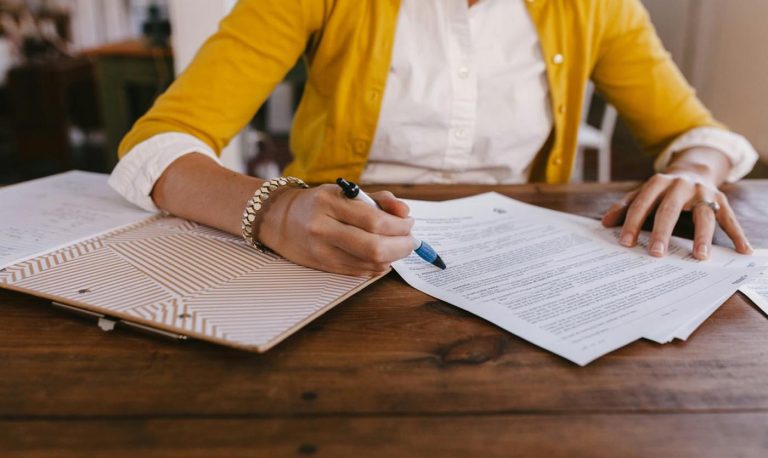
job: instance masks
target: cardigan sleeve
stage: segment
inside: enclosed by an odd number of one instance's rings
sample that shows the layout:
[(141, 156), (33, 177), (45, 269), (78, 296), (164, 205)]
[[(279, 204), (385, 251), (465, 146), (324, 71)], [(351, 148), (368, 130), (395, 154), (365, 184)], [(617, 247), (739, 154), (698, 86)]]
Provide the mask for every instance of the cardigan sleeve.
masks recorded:
[(241, 0), (220, 24), (218, 31), (205, 42), (189, 66), (157, 100), (149, 111), (138, 120), (120, 144), (118, 156), (122, 157), (136, 146), (156, 135), (171, 132), (187, 134), (200, 139), (218, 155), (234, 135), (248, 123), (270, 93), (292, 67), (304, 51), (313, 32), (319, 29), (322, 16), (316, 10), (322, 7), (322, 2), (310, 0)]
[(618, 111), (643, 146), (653, 153), (659, 153), (675, 139), (691, 129), (703, 127), (724, 127), (716, 121), (699, 100), (664, 48), (651, 23), (648, 13), (638, 0), (599, 0), (602, 6), (596, 19), (600, 36), (598, 42), (597, 56), (593, 69), (592, 78), (597, 88)]

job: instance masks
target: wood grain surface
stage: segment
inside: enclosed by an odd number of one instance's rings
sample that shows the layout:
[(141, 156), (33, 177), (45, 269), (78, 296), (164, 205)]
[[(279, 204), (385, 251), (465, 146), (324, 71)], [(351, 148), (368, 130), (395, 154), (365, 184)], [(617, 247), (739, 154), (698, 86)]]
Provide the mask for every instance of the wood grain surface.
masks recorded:
[[(414, 290), (393, 273), (342, 304), (262, 356), (195, 341), (180, 343), (123, 330), (102, 333), (93, 321), (66, 314), (37, 298), (0, 289), (0, 456), (396, 456), (768, 456), (768, 319), (744, 297), (737, 293), (687, 341), (662, 346), (641, 340), (581, 368), (526, 342), (474, 316)], [(596, 217), (634, 184), (621, 183), (608, 185), (520, 186), (499, 187), (461, 186), (387, 187), (401, 197), (440, 200), (494, 190), (543, 207)], [(768, 248), (768, 181), (748, 181), (725, 188), (754, 246)], [(722, 233), (717, 235), (718, 244), (729, 245)], [(691, 232), (683, 223), (679, 233)]]

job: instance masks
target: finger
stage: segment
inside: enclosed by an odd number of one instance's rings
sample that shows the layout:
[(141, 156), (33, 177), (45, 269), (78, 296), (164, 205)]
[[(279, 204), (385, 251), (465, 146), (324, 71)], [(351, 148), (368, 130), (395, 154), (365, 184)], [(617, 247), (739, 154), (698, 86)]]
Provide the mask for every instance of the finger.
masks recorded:
[(316, 254), (317, 265), (309, 265), (311, 267), (345, 275), (362, 276), (372, 276), (380, 274), (389, 269), (389, 263), (376, 263), (365, 261), (352, 255), (341, 249), (332, 245), (328, 245), (320, 250)]
[(602, 223), (604, 227), (614, 227), (620, 224), (626, 214), (628, 207), (640, 191), (639, 188), (627, 194), (619, 201), (615, 203), (607, 210), (602, 219)]
[(361, 276), (374, 276), (386, 272), (390, 267), (391, 262), (379, 263), (369, 262), (356, 257), (337, 247), (333, 247), (333, 254), (337, 267), (333, 270), (346, 275)]
[(693, 184), (683, 181), (676, 181), (668, 190), (661, 201), (656, 211), (649, 246), (649, 254), (659, 257), (664, 256), (666, 253), (670, 238), (676, 224), (685, 205), (690, 199), (693, 193)]
[(714, 211), (706, 205), (698, 204), (692, 208), (693, 221), (695, 226), (694, 233), (694, 237), (693, 254), (694, 258), (701, 260), (705, 260), (709, 258), (710, 251), (716, 224)]
[(386, 212), (399, 217), (404, 218), (408, 217), (410, 210), (407, 204), (396, 198), (390, 191), (382, 191), (380, 192), (372, 193), (368, 195), (378, 204), (380, 208)]
[(345, 224), (339, 223), (334, 229), (331, 236), (327, 239), (331, 244), (357, 258), (366, 262), (377, 264), (388, 264), (408, 256), (413, 250), (413, 240), (410, 235), (400, 236), (389, 236), (369, 233), (357, 227)]
[(404, 236), (409, 234), (414, 222), (411, 218), (405, 218), (397, 216), (359, 201), (346, 199), (340, 197), (332, 209), (333, 217), (340, 222), (359, 228), (369, 233), (387, 236)]
[(619, 241), (624, 246), (630, 247), (636, 244), (638, 235), (644, 222), (652, 210), (657, 204), (669, 185), (669, 180), (656, 175), (644, 185), (627, 209), (625, 221), (621, 231)]
[(733, 242), (737, 252), (744, 254), (751, 254), (753, 251), (743, 230), (738, 222), (732, 209), (725, 198), (722, 197), (718, 199), (721, 207), (716, 216), (716, 220)]

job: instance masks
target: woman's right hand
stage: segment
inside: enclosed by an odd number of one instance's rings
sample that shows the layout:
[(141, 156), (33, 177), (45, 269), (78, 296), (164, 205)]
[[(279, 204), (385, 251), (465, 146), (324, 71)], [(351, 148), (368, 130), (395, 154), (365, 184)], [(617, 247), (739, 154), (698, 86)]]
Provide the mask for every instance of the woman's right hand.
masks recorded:
[(258, 228), (258, 240), (277, 253), (294, 262), (312, 268), (341, 274), (372, 276), (386, 271), (391, 263), (409, 255), (413, 249), (410, 233), (414, 220), (408, 217), (409, 211), (407, 205), (387, 191), (369, 194), (381, 208), (374, 208), (360, 201), (345, 198), (337, 186), (328, 184), (309, 189), (286, 187), (274, 191), (263, 211)]

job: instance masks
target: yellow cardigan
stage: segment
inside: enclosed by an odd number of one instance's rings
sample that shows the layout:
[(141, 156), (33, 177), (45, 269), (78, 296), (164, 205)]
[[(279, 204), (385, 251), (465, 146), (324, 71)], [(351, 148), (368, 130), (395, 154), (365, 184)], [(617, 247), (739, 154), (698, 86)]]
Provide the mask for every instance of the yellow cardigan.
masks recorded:
[[(196, 136), (218, 152), (244, 127), (274, 88), (304, 52), (308, 66), (308, 81), (291, 131), (291, 148), (295, 158), (285, 172), (314, 183), (334, 181), (340, 175), (356, 180), (363, 171), (375, 131), (390, 62), (400, 0), (241, 0), (230, 15), (221, 22), (219, 31), (206, 42), (188, 68), (133, 127), (120, 144), (119, 157), (141, 142), (163, 132), (182, 132)], [(554, 115), (554, 132), (548, 149), (537, 160), (532, 180), (558, 184), (569, 181), (577, 144), (577, 133), (585, 84), (590, 77), (600, 92), (616, 107), (642, 144), (653, 153), (690, 128), (718, 125), (696, 97), (663, 48), (639, 0), (526, 0), (528, 11), (537, 30), (546, 64), (550, 98)]]

